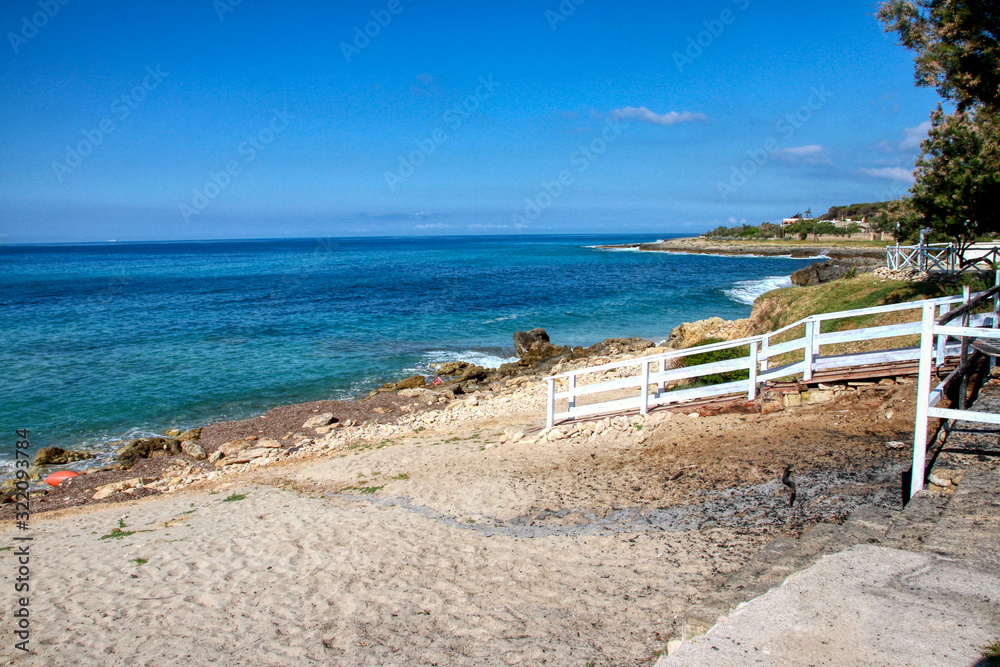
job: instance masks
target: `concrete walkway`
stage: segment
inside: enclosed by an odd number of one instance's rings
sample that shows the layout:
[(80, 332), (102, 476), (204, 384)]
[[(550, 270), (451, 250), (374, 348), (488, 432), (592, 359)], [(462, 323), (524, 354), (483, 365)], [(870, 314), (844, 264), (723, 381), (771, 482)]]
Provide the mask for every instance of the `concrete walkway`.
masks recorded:
[[(656, 663), (656, 667), (750, 665), (956, 665), (960, 666), (987, 665), (982, 656), (983, 648), (1000, 641), (1000, 456), (1000, 428), (959, 421), (941, 456), (953, 464), (958, 457), (964, 459), (964, 477), (950, 501), (931, 520), (931, 532), (908, 542), (890, 534), (879, 544), (862, 544), (821, 558), (816, 564), (788, 577), (781, 585), (731, 611), (705, 634), (684, 642)], [(935, 502), (922, 490), (899, 516), (906, 531), (929, 519), (924, 514)], [(1000, 413), (1000, 382), (985, 391), (973, 409)]]
[(683, 643), (677, 651), (657, 662), (658, 667), (675, 665), (717, 667), (729, 665), (974, 665), (981, 657), (981, 648), (1000, 639), (1000, 580), (996, 573), (986, 573), (940, 557), (871, 545), (862, 545), (824, 558), (813, 566), (788, 578), (783, 585), (744, 605), (713, 627), (707, 634)]

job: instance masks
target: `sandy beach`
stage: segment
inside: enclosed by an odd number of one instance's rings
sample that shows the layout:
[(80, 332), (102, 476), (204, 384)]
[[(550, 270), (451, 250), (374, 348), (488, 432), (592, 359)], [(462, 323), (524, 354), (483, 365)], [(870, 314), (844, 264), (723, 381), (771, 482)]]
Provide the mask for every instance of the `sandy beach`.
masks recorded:
[[(516, 379), (509, 384), (433, 405), (396, 393), (341, 406), (343, 421), (321, 433), (301, 425), (303, 418), (337, 407), (330, 402), (281, 408), (259, 419), (207, 427), (203, 439), (208, 454), (224, 446), (223, 438), (277, 439), (275, 453), (220, 467), (183, 456), (148, 459), (160, 468), (158, 479), (82, 507), (76, 506), (108, 472), (84, 476), (46, 498), (47, 507), (68, 507), (34, 514), (27, 534), (7, 520), (0, 541), (9, 546), (16, 535), (31, 535), (31, 655), (14, 654), (10, 604), (0, 612), (3, 642), (10, 664), (202, 665), (292, 664), (397, 665), (650, 665), (677, 631), (680, 617), (777, 535), (796, 534), (819, 521), (840, 522), (857, 506), (899, 507), (898, 480), (907, 458), (884, 443), (905, 438), (913, 419), (910, 383), (841, 388), (833, 402), (761, 413), (663, 412), (543, 432), (544, 382)], [(799, 496), (792, 507), (780, 477), (791, 465)], [(2, 585), (12, 592), (15, 567), (9, 552)]]

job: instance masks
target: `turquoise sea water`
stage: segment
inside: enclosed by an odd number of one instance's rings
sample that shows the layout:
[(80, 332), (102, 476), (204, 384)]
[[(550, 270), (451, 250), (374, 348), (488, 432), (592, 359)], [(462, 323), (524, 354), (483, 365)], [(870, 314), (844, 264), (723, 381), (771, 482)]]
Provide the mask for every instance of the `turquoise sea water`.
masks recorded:
[(255, 415), (278, 405), (329, 398), (354, 398), (390, 380), (428, 370), (431, 363), (460, 359), (496, 366), (514, 355), (512, 333), (543, 326), (556, 344), (588, 345), (608, 337), (640, 336), (661, 341), (679, 323), (717, 315), (729, 319), (748, 316), (754, 295), (785, 283), (788, 275), (811, 260), (687, 255), (594, 250), (592, 245), (655, 240), (633, 236), (590, 236), (341, 239), (52, 246), (0, 246), (0, 462), (10, 459), (17, 428), (30, 428), (34, 446), (92, 447), (125, 437)]

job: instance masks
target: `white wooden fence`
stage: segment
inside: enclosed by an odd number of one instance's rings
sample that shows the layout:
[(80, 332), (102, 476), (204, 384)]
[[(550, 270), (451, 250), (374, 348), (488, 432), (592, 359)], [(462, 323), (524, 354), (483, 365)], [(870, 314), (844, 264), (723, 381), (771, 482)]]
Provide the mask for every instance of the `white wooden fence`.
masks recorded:
[(915, 246), (886, 246), (886, 265), (893, 270), (911, 269), (922, 272), (938, 271), (951, 273), (957, 271), (959, 259), (956, 247), (952, 244), (927, 244)]
[(913, 246), (886, 246), (886, 266), (893, 270), (911, 269), (922, 272), (933, 272), (954, 273), (969, 270), (987, 271), (1000, 261), (1000, 247), (990, 243), (980, 243), (969, 246), (963, 253), (959, 253), (959, 247), (954, 244), (928, 244)]
[[(645, 414), (654, 407), (716, 397), (745, 394), (748, 400), (755, 400), (760, 383), (791, 376), (801, 376), (804, 382), (811, 380), (815, 372), (921, 359), (922, 345), (840, 355), (822, 355), (823, 347), (838, 344), (922, 335), (924, 328), (922, 321), (823, 333), (822, 323), (849, 318), (928, 308), (944, 314), (951, 306), (967, 302), (971, 297), (966, 289), (965, 295), (814, 315), (771, 333), (580, 369), (548, 377), (547, 427), (562, 421), (612, 413), (634, 411)], [(667, 391), (666, 384), (734, 371), (747, 371), (748, 379)], [(681, 360), (688, 356), (747, 346), (749, 353), (739, 358), (678, 368)], [(940, 365), (946, 357), (960, 354), (961, 343), (938, 335), (932, 353)], [(969, 315), (969, 327), (993, 326), (999, 317), (995, 306), (994, 313)], [(803, 351), (803, 360), (773, 367), (770, 360), (799, 349)], [(797, 327), (804, 327), (804, 336), (787, 342), (773, 343), (774, 338)], [(630, 369), (626, 376), (607, 378), (607, 374), (621, 375), (621, 369)]]

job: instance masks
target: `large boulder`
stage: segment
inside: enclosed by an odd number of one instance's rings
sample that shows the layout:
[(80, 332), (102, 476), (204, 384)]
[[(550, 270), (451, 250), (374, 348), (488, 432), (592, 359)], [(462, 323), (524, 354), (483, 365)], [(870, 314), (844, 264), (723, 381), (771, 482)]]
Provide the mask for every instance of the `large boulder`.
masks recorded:
[(175, 437), (182, 442), (198, 440), (201, 438), (202, 428), (195, 428), (180, 433)]
[(483, 366), (471, 366), (464, 371), (459, 379), (459, 382), (475, 381), (485, 379), (488, 377), (488, 372)]
[(467, 362), (461, 361), (454, 361), (452, 362), (448, 362), (438, 365), (435, 369), (436, 374), (442, 376), (452, 376), (461, 374), (474, 365)]
[(94, 458), (96, 455), (90, 452), (67, 450), (57, 447), (48, 447), (40, 449), (37, 453), (33, 463), (34, 466), (47, 465), (60, 465), (87, 459)]
[(630, 338), (610, 338), (595, 344), (586, 349), (580, 348), (573, 348), (574, 357), (613, 356), (634, 352), (640, 352), (656, 346), (653, 342), (637, 337)]
[(515, 348), (520, 357), (522, 362), (529, 364), (570, 352), (570, 347), (559, 347), (552, 344), (546, 331), (540, 327), (527, 332), (515, 332), (513, 339)]
[(399, 390), (422, 387), (426, 384), (426, 380), (425, 376), (417, 375), (405, 379), (395, 384), (394, 388), (398, 391)]
[(797, 286), (810, 286), (835, 281), (857, 273), (871, 272), (883, 264), (879, 261), (868, 258), (841, 258), (815, 263), (808, 267), (798, 270), (791, 275), (791, 281)]
[(703, 320), (683, 323), (672, 330), (669, 336), (665, 346), (671, 350), (685, 349), (699, 344), (703, 341), (709, 339), (724, 339), (720, 332), (732, 323), (717, 316)]
[(182, 451), (181, 442), (174, 438), (168, 438), (154, 437), (156, 438), (139, 439), (131, 441), (117, 452), (117, 457), (123, 469), (127, 470), (134, 466), (137, 461), (144, 458), (153, 458), (161, 456), (180, 455)]

